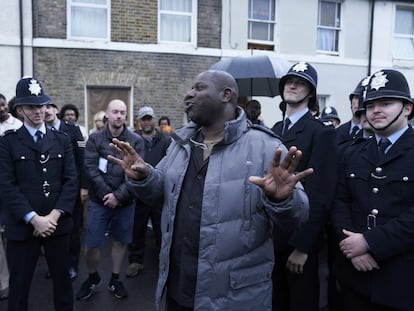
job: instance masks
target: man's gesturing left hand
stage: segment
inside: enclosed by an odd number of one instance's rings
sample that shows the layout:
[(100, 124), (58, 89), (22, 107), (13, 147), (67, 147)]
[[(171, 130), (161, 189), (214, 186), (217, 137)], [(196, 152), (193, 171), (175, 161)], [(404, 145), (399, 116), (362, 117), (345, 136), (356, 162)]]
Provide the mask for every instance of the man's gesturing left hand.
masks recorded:
[(275, 154), (270, 167), (267, 173), (263, 178), (255, 176), (249, 177), (249, 181), (261, 187), (266, 195), (274, 201), (282, 201), (288, 198), (291, 194), (297, 182), (301, 179), (313, 173), (313, 169), (309, 168), (299, 173), (294, 173), (300, 161), (302, 154), (302, 152), (295, 147), (293, 145), (289, 150), (285, 158), (281, 161), (282, 150), (279, 148), (276, 149)]

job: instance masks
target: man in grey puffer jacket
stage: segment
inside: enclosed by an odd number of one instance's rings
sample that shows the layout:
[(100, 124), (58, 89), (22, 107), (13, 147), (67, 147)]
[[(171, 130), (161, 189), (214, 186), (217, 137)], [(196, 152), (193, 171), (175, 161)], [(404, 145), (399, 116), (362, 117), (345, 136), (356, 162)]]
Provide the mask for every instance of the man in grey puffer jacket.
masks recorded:
[(207, 71), (200, 74), (185, 98), (186, 111), (191, 122), (176, 132), (167, 154), (155, 168), (144, 162), (127, 143), (114, 139), (111, 147), (121, 155), (122, 160), (109, 156), (109, 160), (122, 166), (129, 179), (127, 187), (144, 202), (163, 202), (161, 226), (162, 236), (156, 303), (157, 310), (271, 310), (273, 254), (272, 226), (279, 226), (288, 234), (307, 218), (308, 201), (299, 180), (312, 173), (312, 168), (295, 174), (295, 170), (302, 153), (294, 147), (287, 151), (278, 138), (262, 127), (253, 125), (247, 121), (243, 110), (237, 107), (238, 88), (235, 79), (224, 71)]

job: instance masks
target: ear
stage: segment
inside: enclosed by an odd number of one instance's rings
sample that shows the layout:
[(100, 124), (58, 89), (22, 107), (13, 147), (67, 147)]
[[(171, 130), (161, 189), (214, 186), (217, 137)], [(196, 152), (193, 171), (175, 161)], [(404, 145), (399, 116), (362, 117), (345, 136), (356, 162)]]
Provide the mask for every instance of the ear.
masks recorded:
[(408, 103), (404, 105), (404, 111), (407, 113), (405, 114), (407, 117), (410, 116), (413, 110), (413, 104), (409, 103)]
[(231, 89), (229, 88), (225, 88), (223, 92), (223, 97), (224, 101), (228, 102), (232, 100), (231, 99), (233, 93)]

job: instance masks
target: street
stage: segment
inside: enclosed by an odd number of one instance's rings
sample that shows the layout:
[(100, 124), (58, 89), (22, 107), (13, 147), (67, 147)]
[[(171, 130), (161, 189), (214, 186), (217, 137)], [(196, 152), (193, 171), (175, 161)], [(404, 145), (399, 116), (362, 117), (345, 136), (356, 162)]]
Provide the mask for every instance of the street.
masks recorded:
[[(77, 301), (75, 298), (74, 311), (131, 311), (129, 310), (150, 311), (155, 310), (154, 301), (158, 267), (156, 262), (155, 245), (153, 237), (153, 232), (149, 230), (147, 233), (147, 245), (144, 263), (144, 271), (134, 278), (125, 278), (125, 271), (127, 264), (126, 257), (124, 266), (121, 274), (121, 278), (129, 294), (126, 299), (117, 299), (108, 291), (107, 287), (111, 274), (111, 268), (110, 251), (111, 241), (110, 236), (106, 238), (105, 244), (101, 256), (101, 262), (99, 272), (102, 279), (102, 283), (95, 293), (87, 301)], [(32, 283), (29, 301), (29, 311), (54, 311), (52, 289), (52, 284), (51, 280), (44, 277), (47, 270), (47, 266), (45, 258), (42, 255), (39, 259)], [(86, 263), (82, 255), (79, 266), (79, 276), (73, 281), (74, 294), (75, 296), (82, 283), (87, 278)], [(7, 311), (7, 300), (0, 302), (0, 311)]]

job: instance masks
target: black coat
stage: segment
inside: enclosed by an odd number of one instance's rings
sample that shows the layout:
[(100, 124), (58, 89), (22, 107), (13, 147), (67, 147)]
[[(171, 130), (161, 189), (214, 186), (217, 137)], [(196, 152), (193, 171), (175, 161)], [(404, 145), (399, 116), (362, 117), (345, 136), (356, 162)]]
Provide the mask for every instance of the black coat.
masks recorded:
[[(387, 153), (383, 161), (378, 161), (376, 139), (372, 138), (353, 145), (347, 149), (340, 171), (339, 181), (336, 196), (332, 210), (332, 220), (340, 241), (344, 236), (341, 231), (343, 228), (363, 234), (368, 243), (371, 253), (378, 262), (380, 269), (373, 272), (359, 272), (354, 269), (350, 261), (340, 253), (335, 268), (338, 279), (366, 296), (372, 298), (372, 302), (406, 310), (414, 310), (413, 280), (414, 276), (414, 130), (410, 127), (395, 143)], [(367, 217), (373, 209), (377, 209), (376, 226), (369, 231), (367, 227)]]
[(87, 182), (87, 178), (85, 173), (84, 162), (85, 146), (86, 142), (85, 142), (82, 134), (78, 125), (70, 122), (61, 120), (60, 126), (59, 126), (58, 130), (63, 132), (67, 134), (71, 140), (72, 146), (74, 153), (75, 162), (76, 166), (77, 174), (80, 181), (80, 187), (84, 189), (88, 188)]
[(316, 249), (317, 243), (328, 217), (328, 211), (333, 199), (337, 178), (337, 148), (335, 138), (335, 130), (332, 124), (323, 122), (314, 118), (310, 112), (308, 112), (294, 124), (292, 128), (282, 137), (282, 133), (283, 122), (278, 122), (273, 126), (272, 131), (281, 137), (284, 144), (288, 149), (292, 146), (295, 146), (302, 151), (302, 158), (297, 168), (298, 172), (312, 167), (315, 171), (302, 182), (310, 201), (309, 219), (290, 240), (290, 244), (295, 248), (306, 253)]
[(67, 135), (61, 131), (47, 129), (43, 141), (41, 153), (37, 148), (33, 138), (24, 126), (19, 129), (6, 132), (0, 139), (0, 190), (6, 213), (6, 232), (9, 240), (23, 240), (33, 237), (33, 226), (23, 221), (24, 216), (32, 211), (42, 216), (49, 214), (53, 208), (64, 211), (64, 215), (59, 218), (57, 228), (52, 235), (68, 234), (72, 228), (72, 213), (78, 191), (78, 182), (71, 143)]
[(354, 137), (350, 135), (351, 127), (351, 126), (352, 125), (351, 120), (339, 126), (336, 130), (336, 140), (338, 145), (341, 145), (348, 142), (358, 138), (362, 138), (363, 133), (362, 129), (358, 132), (357, 133)]
[[(106, 172), (102, 171), (99, 167), (101, 161), (106, 162), (108, 155), (118, 157), (115, 151), (112, 150), (109, 145), (113, 138), (107, 126), (103, 129), (95, 132), (90, 135), (86, 144), (85, 155), (85, 166), (89, 184), (89, 199), (99, 204), (103, 204), (103, 197), (109, 193), (113, 193), (118, 200), (120, 205), (127, 205), (133, 202), (133, 197), (126, 187), (126, 180), (124, 171), (120, 165), (108, 161), (106, 164)], [(144, 157), (144, 142), (141, 136), (129, 130), (124, 125), (124, 130), (117, 138), (122, 141), (128, 142), (136, 151), (142, 157)]]
[[(144, 161), (150, 164), (155, 167), (166, 154), (168, 148), (171, 142), (171, 137), (163, 134), (156, 129), (156, 134), (153, 136), (151, 141), (143, 138), (145, 145), (145, 154)], [(142, 136), (142, 132), (137, 133)]]

